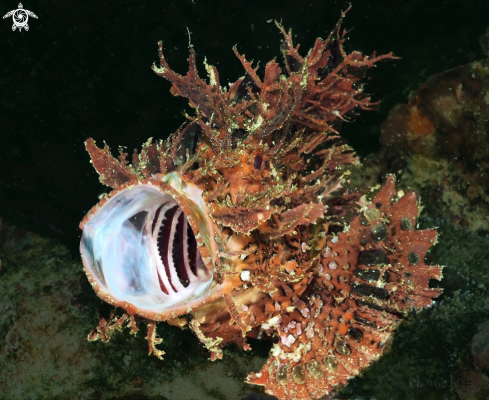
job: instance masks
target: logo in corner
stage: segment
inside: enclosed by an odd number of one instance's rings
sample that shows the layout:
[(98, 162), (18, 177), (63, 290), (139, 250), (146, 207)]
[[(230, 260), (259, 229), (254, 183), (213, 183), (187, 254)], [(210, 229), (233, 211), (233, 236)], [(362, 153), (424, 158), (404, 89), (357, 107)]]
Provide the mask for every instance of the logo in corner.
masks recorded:
[(23, 27), (27, 31), (29, 30), (28, 21), (29, 16), (37, 19), (38, 18), (33, 12), (24, 9), (22, 3), (19, 3), (18, 8), (9, 12), (3, 16), (3, 19), (12, 16), (13, 20), (12, 31), (14, 31), (18, 28), (20, 33)]

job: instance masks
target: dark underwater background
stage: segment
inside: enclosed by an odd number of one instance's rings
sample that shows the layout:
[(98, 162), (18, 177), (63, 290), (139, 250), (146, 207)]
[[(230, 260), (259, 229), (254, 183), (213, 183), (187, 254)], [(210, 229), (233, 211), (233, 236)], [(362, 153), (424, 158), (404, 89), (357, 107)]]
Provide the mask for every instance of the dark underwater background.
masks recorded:
[[(83, 143), (92, 136), (100, 147), (105, 141), (116, 155), (118, 147), (123, 145), (130, 154), (149, 139), (165, 139), (185, 121), (184, 112), (192, 113), (186, 99), (171, 96), (169, 82), (156, 76), (150, 68), (154, 61), (158, 66), (157, 41), (163, 40), (165, 56), (173, 70), (184, 75), (187, 71), (189, 38), (196, 52), (200, 77), (205, 77), (204, 58), (218, 69), (222, 87), (245, 74), (231, 47), (236, 45), (239, 52), (262, 67), (275, 56), (282, 63), (280, 49), (281, 35), (273, 20), (293, 30), (295, 44), (301, 44), (300, 53), (305, 56), (317, 37), (326, 38), (349, 3), (345, 1), (235, 0), (87, 1), (25, 1), (22, 5), (39, 17), (29, 19), (29, 31), (12, 32), (12, 18), (0, 20), (0, 222), (0, 262), (0, 328), (0, 352), (13, 323), (28, 331), (29, 322), (20, 323), (20, 313), (9, 314), (12, 304), (21, 304), (15, 293), (18, 281), (37, 277), (31, 292), (67, 301), (63, 309), (52, 308), (53, 315), (70, 314), (68, 320), (49, 322), (80, 336), (79, 354), (103, 354), (101, 365), (92, 364), (97, 376), (72, 381), (92, 397), (76, 397), (76, 389), (53, 391), (48, 377), (44, 382), (25, 381), (25, 390), (0, 394), (0, 399), (75, 398), (124, 398), (117, 394), (123, 382), (137, 391), (140, 379), (146, 379), (145, 385), (165, 379), (165, 367), (159, 360), (139, 357), (147, 351), (145, 339), (117, 338), (109, 345), (86, 343), (87, 332), (96, 325), (96, 313), (106, 313), (85, 279), (79, 262), (78, 247), (81, 234), (77, 224), (108, 188), (100, 183)], [(406, 103), (408, 94), (431, 75), (485, 58), (478, 39), (489, 24), (489, 1), (354, 0), (342, 26), (351, 30), (345, 49), (380, 54), (391, 52), (402, 59), (380, 63), (368, 72), (365, 91), (381, 102), (377, 111), (362, 111), (355, 122), (343, 124), (340, 131), (361, 157), (378, 151), (380, 126), (396, 103)], [(448, 271), (447, 292), (452, 305), (432, 318), (415, 315), (399, 335), (409, 339), (401, 346), (417, 349), (415, 353), (395, 353), (377, 369), (370, 381), (353, 387), (366, 396), (376, 392), (376, 399), (449, 399), (455, 391), (431, 389), (419, 393), (406, 384), (400, 389), (404, 369), (417, 363), (430, 366), (417, 377), (436, 380), (451, 379), (445, 372), (445, 346), (469, 343), (478, 325), (489, 318), (489, 308), (485, 291), (464, 294), (465, 280), (477, 285), (488, 280), (487, 232), (471, 233), (426, 215), (424, 227), (438, 226), (447, 239), (430, 256), (433, 262), (445, 264), (459, 260), (460, 270)], [(176, 327), (167, 327), (167, 361), (175, 365), (181, 361), (188, 371), (208, 362), (199, 342), (187, 331), (182, 334)], [(250, 356), (228, 355), (249, 366), (254, 361), (245, 357), (266, 358), (270, 344), (252, 343), (258, 350)], [(116, 365), (130, 365), (121, 349), (130, 347), (139, 353), (132, 355), (134, 370), (121, 373)], [(75, 288), (66, 297), (55, 295), (63, 286), (62, 280), (53, 284), (51, 274), (58, 275)], [(0, 15), (17, 8), (17, 0), (0, 0)], [(167, 399), (147, 394), (132, 394), (124, 399)], [(66, 276), (61, 273), (65, 265), (79, 267), (79, 272)], [(239, 399), (209, 390), (206, 398)], [(251, 385), (245, 399), (264, 398)], [(395, 370), (388, 382), (375, 378)], [(245, 378), (241, 367), (235, 369), (236, 380)], [(3, 378), (7, 364), (0, 364), (0, 389)], [(43, 260), (42, 269), (30, 264), (38, 257)], [(14, 267), (19, 269), (19, 275), (6, 276)], [(458, 355), (450, 348), (452, 360)]]
[[(235, 44), (239, 51), (262, 66), (275, 57), (281, 62), (280, 44), (281, 36), (273, 21), (280, 21), (286, 29), (291, 28), (304, 56), (317, 36), (325, 38), (348, 6), (348, 2), (323, 0), (299, 1), (248, 0), (244, 1), (165, 0), (161, 1), (117, 1), (91, 2), (31, 1), (23, 6), (36, 14), (39, 19), (29, 18), (29, 32), (11, 31), (12, 18), (0, 21), (0, 218), (50, 236), (56, 236), (76, 253), (81, 232), (77, 224), (107, 188), (100, 184), (84, 147), (84, 141), (92, 136), (101, 147), (104, 140), (116, 155), (119, 146), (125, 146), (129, 154), (149, 139), (166, 139), (185, 119), (182, 112), (191, 112), (186, 99), (173, 97), (170, 93), (170, 83), (156, 76), (150, 69), (153, 62), (158, 63), (157, 42), (163, 39), (165, 55), (171, 67), (181, 74), (186, 74), (189, 37), (196, 52), (199, 71), (204, 78), (203, 57), (218, 68), (222, 85), (234, 81), (245, 73), (231, 49)], [(430, 75), (483, 57), (478, 38), (489, 24), (489, 3), (484, 1), (352, 1), (352, 8), (345, 19), (344, 27), (352, 30), (346, 45), (347, 49), (380, 54), (392, 51), (400, 60), (382, 63), (368, 72), (366, 91), (382, 102), (378, 112), (362, 112), (356, 122), (342, 125), (342, 133), (361, 156), (377, 150), (380, 125), (395, 104), (406, 101), (407, 95)], [(16, 6), (16, 2), (2, 0), (0, 13), (4, 14)]]

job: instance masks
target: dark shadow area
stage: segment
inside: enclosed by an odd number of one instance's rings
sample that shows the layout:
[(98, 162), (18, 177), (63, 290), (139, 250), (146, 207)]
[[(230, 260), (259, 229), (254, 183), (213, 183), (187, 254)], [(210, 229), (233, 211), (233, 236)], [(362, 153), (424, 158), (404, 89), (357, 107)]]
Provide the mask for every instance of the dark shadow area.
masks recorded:
[[(80, 232), (77, 227), (84, 214), (98, 201), (97, 197), (108, 189), (99, 183), (84, 147), (84, 141), (91, 136), (101, 145), (105, 140), (116, 154), (118, 146), (124, 146), (130, 154), (149, 138), (164, 139), (184, 121), (183, 111), (190, 111), (185, 100), (171, 96), (169, 83), (157, 77), (149, 68), (157, 59), (157, 41), (163, 39), (166, 57), (173, 69), (182, 74), (186, 74), (189, 36), (196, 51), (201, 75), (205, 76), (203, 58), (218, 68), (222, 87), (243, 75), (243, 69), (231, 50), (234, 45), (249, 59), (260, 63), (260, 73), (268, 61), (275, 57), (282, 63), (279, 47), (281, 36), (272, 20), (278, 20), (287, 28), (293, 28), (294, 38), (304, 56), (318, 36), (325, 37), (334, 26), (347, 2), (314, 0), (304, 3), (293, 1), (223, 1), (181, 0), (160, 2), (137, 2), (29, 3), (24, 5), (39, 17), (29, 19), (30, 31), (11, 31), (11, 19), (2, 20), (1, 31), (0, 90), (2, 94), (0, 117), (0, 217), (44, 235), (60, 237), (73, 253), (77, 252)], [(392, 51), (403, 59), (383, 63), (369, 73), (365, 89), (376, 100), (383, 100), (377, 112), (362, 112), (355, 124), (343, 124), (342, 132), (360, 155), (376, 151), (380, 124), (394, 104), (405, 101), (407, 94), (430, 75), (482, 57), (477, 39), (487, 25), (488, 2), (476, 1), (465, 3), (458, 1), (428, 2), (400, 1), (354, 2), (343, 26), (352, 29), (346, 47), (369, 54), (375, 50), (380, 54)], [(4, 14), (16, 4), (2, 4)]]

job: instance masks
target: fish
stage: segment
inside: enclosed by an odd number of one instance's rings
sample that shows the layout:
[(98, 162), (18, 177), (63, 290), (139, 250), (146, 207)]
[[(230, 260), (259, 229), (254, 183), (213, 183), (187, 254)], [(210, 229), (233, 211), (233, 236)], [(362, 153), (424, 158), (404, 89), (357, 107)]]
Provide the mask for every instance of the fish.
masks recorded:
[(344, 47), (347, 31), (340, 28), (345, 13), (326, 39), (318, 38), (306, 56), (301, 56), (292, 39), (292, 33), (276, 23), (284, 38), (281, 47), (286, 70), (274, 60), (267, 63), (261, 78), (256, 67), (234, 48), (246, 74), (225, 88), (221, 86), (217, 68), (204, 62), (208, 80), (202, 79), (197, 72), (195, 51), (190, 47), (189, 71), (182, 76), (171, 69), (163, 53), (163, 43), (159, 42), (159, 66), (153, 64), (153, 72), (171, 82), (173, 95), (187, 98), (194, 114), (165, 141), (149, 139), (129, 162), (123, 150), (116, 159), (107, 145), (100, 149), (90, 137), (85, 145), (102, 183), (113, 189), (82, 220), (81, 256), (86, 274), (98, 297), (125, 312), (102, 319), (87, 339), (108, 341), (113, 333), (127, 326), (135, 334), (146, 323), (149, 354), (164, 358), (156, 328), (160, 321), (192, 330), (209, 352), (211, 360), (221, 359), (223, 346), (233, 343), (249, 351), (248, 338), (273, 341), (269, 358), (260, 371), (248, 374), (247, 383), (265, 386), (265, 391), (281, 400), (331, 399), (355, 376), (360, 374), (389, 348), (395, 329), (409, 311), (429, 306), (443, 289), (430, 287), (429, 280), (442, 278), (442, 267), (424, 264), (426, 253), (436, 242), (436, 229), (416, 229), (419, 207), (415, 191), (396, 191), (394, 175), (387, 175), (385, 185), (362, 192), (350, 189), (348, 183), (352, 168), (360, 166), (358, 157), (337, 131), (338, 121), (349, 121), (360, 110), (369, 110), (378, 105), (365, 93), (361, 78), (380, 61), (397, 58), (391, 54), (365, 56), (357, 50), (347, 54)]

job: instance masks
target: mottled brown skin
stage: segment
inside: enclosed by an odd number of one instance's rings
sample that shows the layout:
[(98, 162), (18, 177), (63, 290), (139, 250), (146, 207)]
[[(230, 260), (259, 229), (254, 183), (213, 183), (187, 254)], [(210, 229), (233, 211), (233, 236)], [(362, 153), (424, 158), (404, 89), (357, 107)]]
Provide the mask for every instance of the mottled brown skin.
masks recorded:
[[(188, 310), (185, 319), (173, 314), (169, 322), (179, 326), (188, 325), (209, 350), (213, 359), (222, 357), (222, 345), (233, 342), (248, 350), (247, 337), (272, 339), (276, 342), (269, 360), (259, 373), (248, 376), (249, 383), (265, 385), (266, 391), (282, 400), (323, 398), (331, 395), (379, 356), (386, 347), (392, 332), (405, 312), (428, 305), (440, 290), (428, 288), (428, 280), (441, 278), (441, 267), (426, 266), (423, 261), (427, 250), (435, 242), (436, 232), (415, 230), (418, 209), (415, 193), (410, 193), (398, 200), (394, 187), (394, 177), (388, 177), (386, 185), (370, 203), (358, 193), (349, 193), (345, 188), (348, 168), (359, 163), (352, 150), (342, 142), (331, 124), (338, 119), (344, 119), (359, 109), (369, 109), (374, 105), (358, 83), (365, 70), (381, 59), (395, 58), (391, 55), (365, 57), (357, 51), (346, 55), (342, 46), (346, 32), (340, 33), (340, 23), (326, 40), (318, 39), (306, 58), (300, 56), (292, 41), (292, 35), (279, 26), (285, 38), (283, 47), (287, 76), (274, 61), (267, 63), (263, 81), (247, 60), (235, 51), (247, 74), (225, 90), (220, 87), (217, 70), (208, 64), (209, 84), (199, 77), (195, 65), (195, 53), (191, 50), (188, 75), (182, 76), (169, 69), (159, 43), (161, 67), (152, 66), (156, 73), (172, 82), (172, 93), (188, 98), (197, 115), (166, 142), (146, 143), (140, 155), (134, 154), (132, 165), (127, 164), (123, 153), (117, 162), (107, 149), (98, 149), (90, 139), (86, 146), (103, 183), (115, 187), (175, 171), (200, 188), (211, 217), (220, 233), (220, 260), (214, 272), (216, 282), (227, 284), (225, 292), (219, 297)], [(126, 308), (129, 318), (102, 322), (90, 338), (103, 340), (127, 321), (134, 322), (134, 312)], [(148, 320), (150, 351), (161, 358), (154, 321)], [(198, 146), (185, 152), (185, 140), (197, 134)], [(236, 238), (242, 250), (223, 249), (231, 238)], [(370, 259), (364, 254), (378, 250), (374, 265), (365, 266)], [(331, 64), (333, 51), (341, 56), (337, 63)], [(239, 279), (241, 271), (250, 272), (246, 279)]]
[[(357, 374), (380, 356), (387, 346), (393, 331), (404, 313), (411, 308), (418, 309), (431, 304), (431, 299), (440, 295), (441, 289), (428, 289), (428, 279), (441, 279), (441, 266), (426, 266), (423, 261), (429, 247), (436, 242), (436, 230), (415, 230), (418, 209), (416, 196), (413, 191), (398, 199), (394, 187), (394, 178), (389, 176), (386, 185), (364, 209), (363, 215), (354, 218), (348, 230), (338, 235), (337, 239), (327, 241), (305, 291), (282, 288), (277, 292), (290, 293), (291, 297), (279, 300), (280, 310), (272, 314), (281, 316), (276, 335), (283, 337), (292, 333), (294, 341), (290, 346), (279, 340), (276, 356), (272, 356), (261, 370), (261, 376), (252, 373), (248, 379), (251, 383), (264, 384), (269, 392), (281, 399), (319, 399), (327, 393), (331, 395), (348, 382), (348, 378)], [(300, 333), (296, 329), (287, 329), (291, 321), (301, 324)], [(295, 297), (294, 310), (287, 312), (288, 300)], [(297, 351), (300, 355), (299, 359), (293, 359)]]

